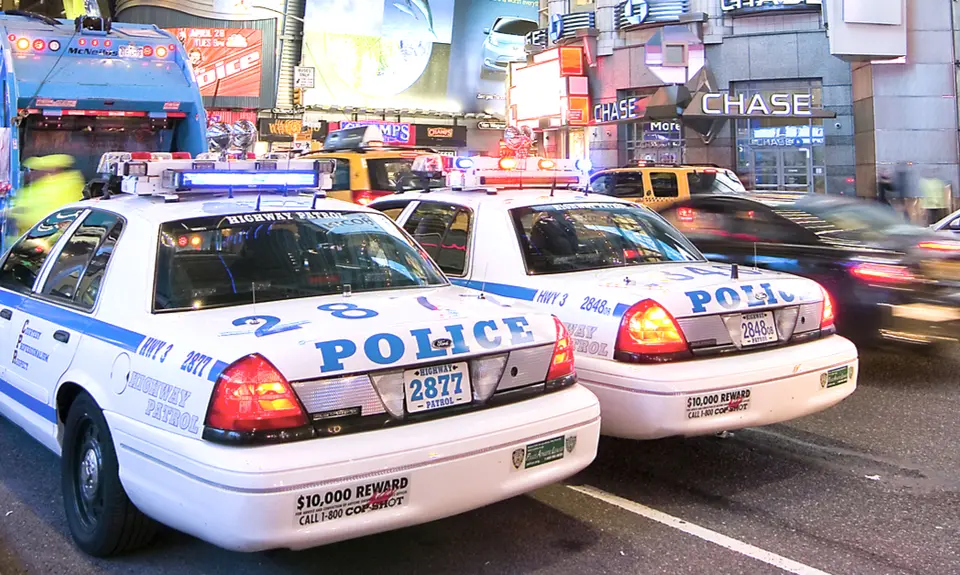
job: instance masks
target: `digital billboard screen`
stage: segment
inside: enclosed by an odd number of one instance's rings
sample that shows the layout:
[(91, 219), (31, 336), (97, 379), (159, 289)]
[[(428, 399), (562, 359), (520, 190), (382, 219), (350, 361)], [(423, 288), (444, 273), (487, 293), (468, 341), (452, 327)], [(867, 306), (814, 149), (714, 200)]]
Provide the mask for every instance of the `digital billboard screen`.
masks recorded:
[(304, 94), (304, 105), (346, 105), (375, 108), (400, 108), (455, 112), (483, 112), (500, 114), (504, 112), (506, 70), (509, 63), (525, 61), (524, 38), (527, 33), (538, 28), (538, 0), (352, 0), (307, 0), (305, 18), (302, 64), (316, 69), (316, 85)]
[(262, 66), (262, 31), (257, 29), (211, 28), (174, 28), (167, 30), (177, 37), (184, 46), (203, 96), (208, 97), (218, 96), (231, 97), (260, 97)]

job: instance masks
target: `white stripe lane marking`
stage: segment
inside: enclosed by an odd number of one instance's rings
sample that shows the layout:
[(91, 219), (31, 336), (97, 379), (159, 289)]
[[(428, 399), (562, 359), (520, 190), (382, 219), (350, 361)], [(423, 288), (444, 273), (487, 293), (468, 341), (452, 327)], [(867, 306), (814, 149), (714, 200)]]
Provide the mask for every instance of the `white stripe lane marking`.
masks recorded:
[(696, 537), (773, 566), (787, 572), (799, 575), (831, 575), (826, 572), (776, 554), (667, 514), (657, 510), (590, 486), (568, 486), (567, 487), (580, 493)]

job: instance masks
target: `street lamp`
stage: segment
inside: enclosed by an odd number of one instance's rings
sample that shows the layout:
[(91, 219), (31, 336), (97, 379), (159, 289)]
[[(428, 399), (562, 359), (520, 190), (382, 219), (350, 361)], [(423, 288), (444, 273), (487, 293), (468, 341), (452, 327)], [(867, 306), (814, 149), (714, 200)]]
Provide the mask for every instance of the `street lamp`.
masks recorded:
[(282, 16), (280, 27), (280, 44), (276, 60), (275, 69), (275, 80), (274, 85), (278, 92), (279, 85), (280, 71), (282, 63), (282, 59), (285, 43), (285, 38), (286, 19), (291, 18), (305, 25), (305, 19), (295, 15), (290, 14), (285, 11), (261, 5), (255, 4), (250, 8), (258, 9), (277, 14)]

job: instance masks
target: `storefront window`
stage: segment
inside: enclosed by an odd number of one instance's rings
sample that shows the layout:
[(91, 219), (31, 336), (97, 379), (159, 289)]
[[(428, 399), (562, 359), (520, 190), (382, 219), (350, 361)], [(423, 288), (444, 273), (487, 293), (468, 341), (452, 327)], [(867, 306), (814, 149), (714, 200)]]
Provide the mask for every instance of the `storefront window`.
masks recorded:
[[(736, 120), (737, 169), (739, 177), (749, 189), (821, 193), (826, 194), (825, 143), (823, 119), (788, 117), (765, 117)], [(822, 107), (822, 83), (818, 80), (810, 81), (752, 82), (733, 83), (731, 90), (734, 94), (762, 94), (769, 99), (774, 94), (811, 94), (813, 109)]]
[[(640, 161), (651, 161), (664, 164), (675, 164), (683, 162), (683, 150), (684, 144), (682, 127), (679, 120), (664, 120), (660, 121), (640, 121), (621, 124), (619, 128), (621, 147), (621, 164), (630, 164)], [(618, 92), (618, 99), (633, 97), (641, 98), (650, 96), (653, 92), (649, 90), (631, 90)]]

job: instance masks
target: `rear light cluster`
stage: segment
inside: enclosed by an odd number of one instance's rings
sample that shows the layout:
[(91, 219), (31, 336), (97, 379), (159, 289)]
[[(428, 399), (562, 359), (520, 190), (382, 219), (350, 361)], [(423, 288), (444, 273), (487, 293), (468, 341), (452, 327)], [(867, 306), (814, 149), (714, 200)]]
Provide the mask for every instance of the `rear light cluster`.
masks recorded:
[(827, 291), (822, 286), (820, 287), (823, 298), (823, 305), (821, 317), (820, 328), (822, 330), (832, 328), (835, 323), (835, 314), (831, 297)]
[(618, 334), (615, 351), (615, 355), (619, 360), (645, 362), (666, 361), (690, 355), (688, 345), (676, 320), (661, 306), (655, 301), (648, 299), (631, 306), (623, 316)]
[(394, 192), (373, 190), (351, 190), (351, 196), (352, 202), (357, 204), (366, 206), (372, 202), (377, 198), (393, 194)]
[(230, 433), (245, 435), (256, 434), (269, 436), (271, 432), (296, 430), (304, 427), (308, 436), (312, 434), (306, 414), (288, 382), (268, 360), (259, 354), (251, 354), (240, 359), (226, 368), (216, 382), (205, 423), (209, 431), (221, 435)]
[(874, 284), (900, 284), (913, 282), (917, 279), (908, 267), (900, 265), (871, 262), (860, 262), (853, 265), (850, 269), (851, 275), (856, 278)]
[[(60, 40), (53, 39), (48, 41), (43, 39), (21, 36), (11, 33), (8, 37), (8, 41), (17, 51), (24, 52), (32, 49), (33, 52), (59, 52), (62, 46)], [(156, 46), (146, 45), (142, 46), (142, 53), (144, 57), (151, 57), (155, 56), (162, 59), (175, 52), (176, 47), (173, 43), (168, 46)], [(76, 44), (81, 47), (102, 48), (113, 48), (113, 41), (109, 39), (95, 39), (79, 38)]]
[(574, 346), (573, 341), (568, 331), (565, 326), (558, 318), (554, 317), (557, 338), (549, 370), (546, 379), (548, 383), (568, 377), (574, 377), (576, 374), (574, 364)]

